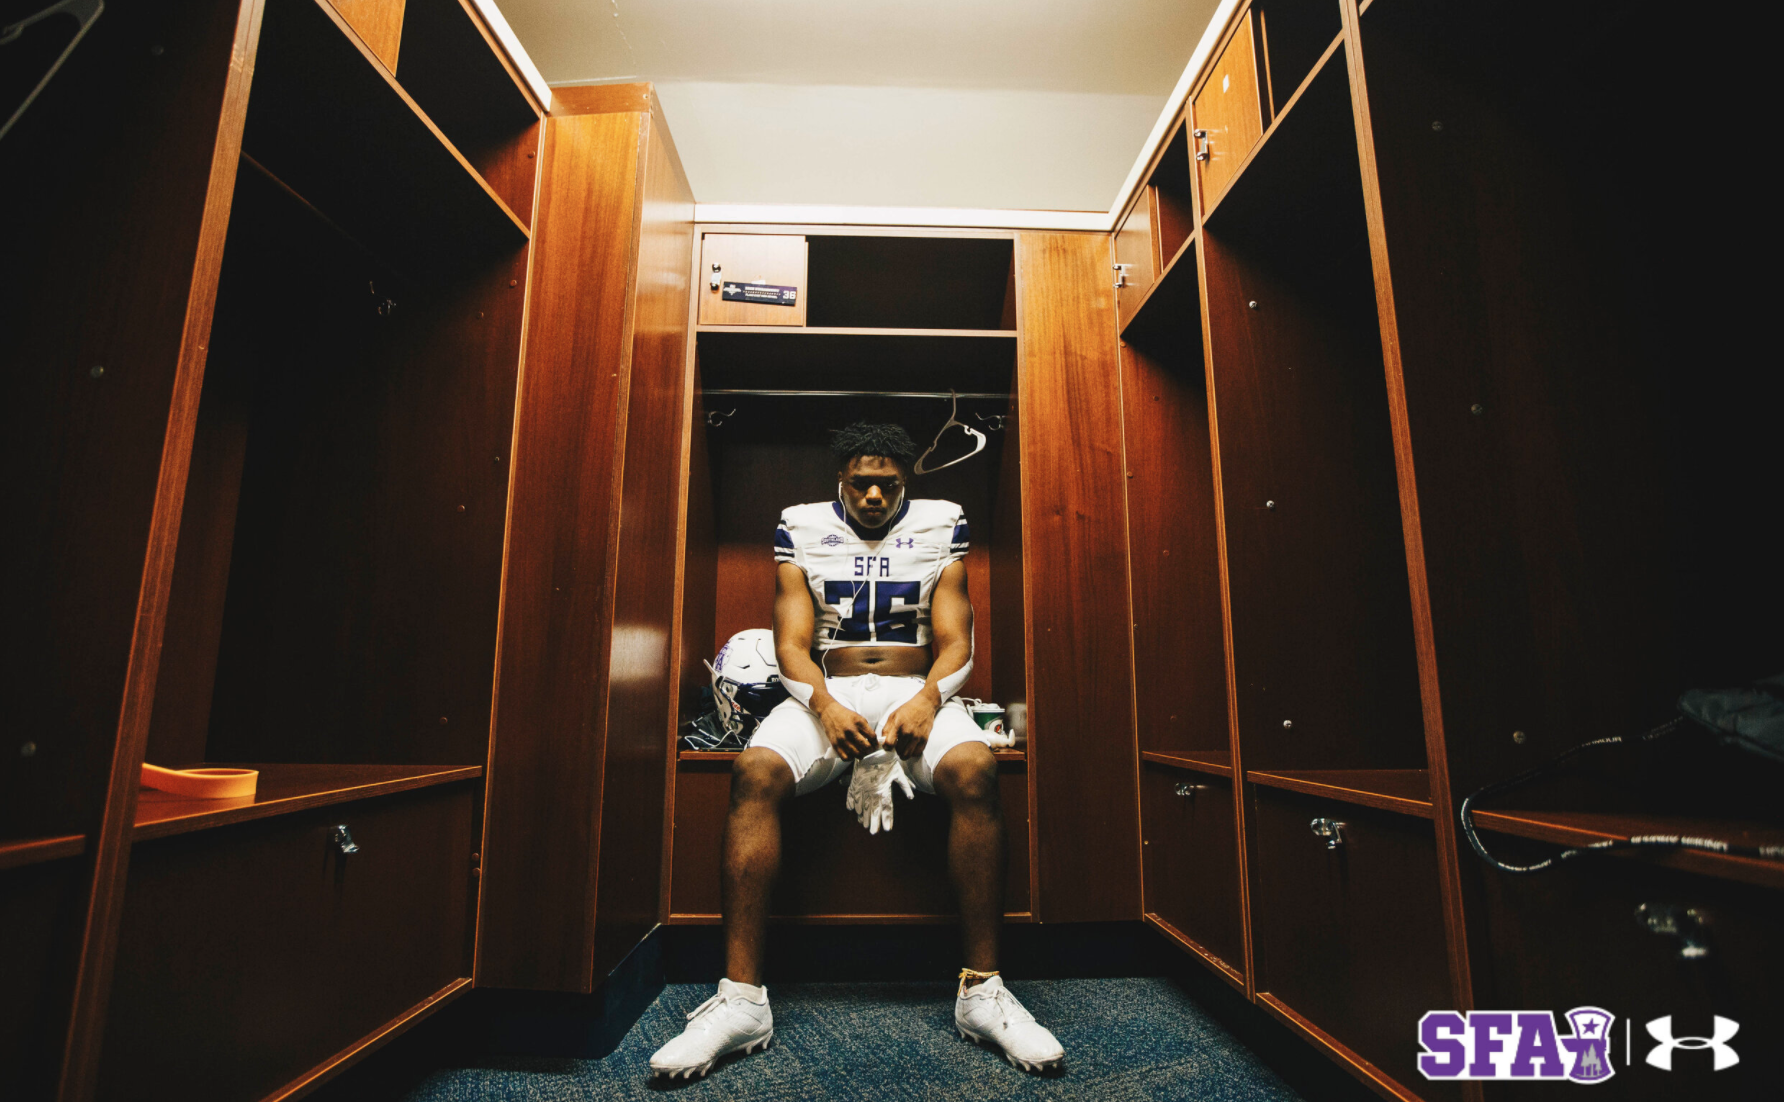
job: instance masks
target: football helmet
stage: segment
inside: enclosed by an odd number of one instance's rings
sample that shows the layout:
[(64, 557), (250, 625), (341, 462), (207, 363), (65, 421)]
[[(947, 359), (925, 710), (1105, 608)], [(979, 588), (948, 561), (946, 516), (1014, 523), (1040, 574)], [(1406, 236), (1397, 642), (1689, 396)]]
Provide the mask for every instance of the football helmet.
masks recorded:
[(706, 663), (711, 675), (714, 700), (727, 736), (740, 741), (748, 737), (762, 718), (789, 695), (780, 679), (772, 630), (759, 628), (738, 632), (727, 641), (714, 662)]

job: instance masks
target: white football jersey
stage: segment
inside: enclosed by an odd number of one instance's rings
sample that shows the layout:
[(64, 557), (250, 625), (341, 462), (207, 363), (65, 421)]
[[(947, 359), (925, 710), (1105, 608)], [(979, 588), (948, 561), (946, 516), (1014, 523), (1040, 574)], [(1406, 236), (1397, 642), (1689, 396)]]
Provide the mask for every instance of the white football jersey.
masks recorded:
[(783, 511), (775, 536), (776, 561), (795, 564), (805, 573), (815, 607), (814, 644), (819, 651), (851, 646), (927, 646), (931, 640), (930, 608), (935, 585), (947, 565), (966, 556), (970, 529), (959, 505), (942, 499), (906, 499), (888, 525), (869, 541), (838, 501), (798, 505)]

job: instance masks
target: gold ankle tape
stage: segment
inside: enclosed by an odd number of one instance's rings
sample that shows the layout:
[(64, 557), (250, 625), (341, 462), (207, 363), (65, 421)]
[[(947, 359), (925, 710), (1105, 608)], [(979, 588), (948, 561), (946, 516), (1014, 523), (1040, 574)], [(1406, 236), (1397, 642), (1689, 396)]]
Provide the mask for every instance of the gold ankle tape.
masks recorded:
[(971, 978), (982, 981), (999, 975), (1001, 973), (996, 970), (983, 972), (974, 970), (969, 968), (963, 968), (958, 976), (962, 980)]

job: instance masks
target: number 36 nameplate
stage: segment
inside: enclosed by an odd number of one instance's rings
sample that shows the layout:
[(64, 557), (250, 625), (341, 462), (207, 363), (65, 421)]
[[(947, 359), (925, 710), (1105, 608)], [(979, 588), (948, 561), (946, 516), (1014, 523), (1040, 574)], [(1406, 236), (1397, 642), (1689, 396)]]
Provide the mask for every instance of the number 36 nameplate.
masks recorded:
[(725, 282), (722, 286), (722, 301), (757, 303), (791, 307), (797, 304), (798, 287), (748, 283)]

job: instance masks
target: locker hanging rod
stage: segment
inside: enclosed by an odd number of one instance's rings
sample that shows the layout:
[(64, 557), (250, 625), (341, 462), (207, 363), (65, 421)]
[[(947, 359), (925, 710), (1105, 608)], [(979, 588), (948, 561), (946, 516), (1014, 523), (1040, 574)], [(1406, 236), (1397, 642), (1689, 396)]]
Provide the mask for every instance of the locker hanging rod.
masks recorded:
[(904, 392), (848, 390), (749, 389), (709, 388), (702, 391), (703, 396), (714, 397), (747, 396), (754, 397), (861, 397), (935, 399), (947, 400), (956, 396), (961, 399), (992, 400), (1007, 400), (1012, 396), (1006, 392), (960, 392), (956, 395), (951, 392)]

